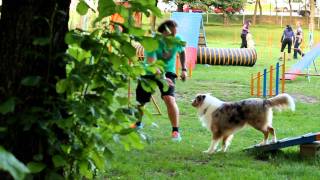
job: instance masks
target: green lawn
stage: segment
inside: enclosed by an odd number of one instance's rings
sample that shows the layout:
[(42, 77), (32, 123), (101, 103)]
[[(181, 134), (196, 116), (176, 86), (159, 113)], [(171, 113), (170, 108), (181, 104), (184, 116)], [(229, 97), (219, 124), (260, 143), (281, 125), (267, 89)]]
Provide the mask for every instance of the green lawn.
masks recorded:
[[(145, 127), (142, 132), (147, 136), (148, 142), (143, 150), (126, 151), (115, 146), (115, 154), (107, 173), (109, 179), (241, 179), (320, 179), (320, 157), (307, 159), (300, 157), (298, 147), (287, 148), (276, 154), (256, 155), (244, 153), (243, 149), (261, 141), (263, 135), (249, 126), (238, 132), (235, 136), (228, 152), (209, 155), (203, 154), (202, 151), (208, 148), (210, 141), (210, 133), (202, 127), (198, 119), (196, 110), (191, 105), (192, 98), (198, 93), (208, 92), (225, 101), (232, 101), (250, 97), (250, 79), (251, 73), (256, 73), (271, 65), (275, 65), (279, 56), (280, 36), (282, 29), (274, 26), (257, 26), (251, 28), (256, 44), (258, 59), (254, 67), (226, 66), (213, 66), (197, 65), (193, 72), (193, 76), (184, 83), (180, 81), (177, 84), (177, 100), (181, 116), (181, 132), (184, 140), (178, 144), (170, 141), (170, 133), (171, 129), (164, 104), (157, 93), (155, 97), (163, 113), (162, 115), (152, 115), (157, 112), (151, 102), (147, 107), (151, 115), (144, 117)], [(296, 102), (296, 112), (274, 112), (274, 125), (279, 139), (288, 137), (297, 136), (311, 132), (320, 132), (320, 92), (320, 77), (312, 77), (310, 82), (304, 77), (299, 77), (295, 80), (286, 84), (286, 92), (292, 95)], [(209, 47), (240, 47), (240, 32), (241, 26), (229, 26), (214, 25), (205, 27)], [(319, 43), (319, 31), (315, 31), (315, 37)], [(288, 61), (288, 68), (297, 61)], [(320, 68), (319, 58), (315, 65)], [(315, 68), (311, 67), (311, 73)], [(271, 40), (272, 46), (268, 45)]]

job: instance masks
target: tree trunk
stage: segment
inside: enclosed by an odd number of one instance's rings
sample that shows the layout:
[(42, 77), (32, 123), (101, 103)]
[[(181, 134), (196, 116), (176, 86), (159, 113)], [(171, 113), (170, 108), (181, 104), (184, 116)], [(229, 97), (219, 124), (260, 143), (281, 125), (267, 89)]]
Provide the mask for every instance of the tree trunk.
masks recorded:
[(262, 13), (262, 8), (261, 1), (259, 0), (258, 1), (259, 8), (260, 14), (260, 16), (264, 15)]
[(254, 14), (253, 19), (253, 25), (257, 24), (256, 23), (257, 7), (258, 5), (258, 0), (257, 0), (255, 4)]
[(289, 24), (292, 24), (292, 7), (291, 0), (289, 0), (289, 7), (290, 15)]
[[(276, 9), (276, 14), (277, 24), (278, 22), (278, 11)], [(278, 7), (278, 2), (279, 1), (275, 0), (276, 7)]]
[(177, 11), (179, 12), (183, 12), (183, 5), (185, 4), (178, 3), (177, 8), (178, 6)]
[(229, 20), (228, 16), (224, 11), (223, 15), (224, 21), (224, 26), (227, 26), (229, 24)]
[(156, 30), (156, 16), (155, 15), (151, 15), (150, 18), (150, 26), (152, 31), (155, 32)]
[[(153, 32), (157, 31), (156, 30), (156, 16), (152, 14), (152, 16), (151, 14), (149, 21), (150, 19), (150, 27)], [(158, 2), (158, 0), (155, 1), (155, 6), (157, 6)]]
[[(58, 95), (55, 90), (55, 85), (58, 79), (65, 77), (65, 64), (62, 55), (66, 52), (67, 46), (64, 42), (65, 35), (68, 30), (68, 24), (70, 0), (6, 0), (2, 0), (2, 7), (0, 23), (0, 57), (1, 61), (0, 68), (0, 104), (10, 97), (14, 97), (16, 101), (15, 112), (4, 115), (0, 115), (0, 126), (4, 125), (8, 127), (8, 132), (6, 137), (0, 136), (0, 144), (10, 151), (20, 160), (25, 163), (31, 161), (34, 155), (39, 153), (47, 155), (47, 150), (38, 147), (43, 147), (48, 148), (48, 139), (45, 135), (41, 134), (40, 122), (30, 122), (30, 129), (22, 129), (26, 127), (26, 117), (19, 117), (19, 114), (29, 110), (32, 107), (38, 107), (45, 108), (49, 112), (54, 108), (47, 104), (48, 101), (54, 102)], [(28, 76), (36, 76), (40, 77), (40, 83), (35, 86), (25, 86), (21, 85), (21, 80)], [(39, 37), (46, 39), (42, 45), (37, 44), (34, 40)], [(52, 160), (47, 159), (47, 163)], [(43, 160), (46, 161), (46, 156)]]

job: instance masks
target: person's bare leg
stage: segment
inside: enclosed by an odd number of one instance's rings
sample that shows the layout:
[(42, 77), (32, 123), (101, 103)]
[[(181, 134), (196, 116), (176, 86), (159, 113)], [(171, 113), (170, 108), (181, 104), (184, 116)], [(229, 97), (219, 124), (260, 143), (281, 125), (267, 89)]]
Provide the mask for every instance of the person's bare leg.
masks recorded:
[(175, 100), (175, 97), (167, 95), (166, 95), (162, 97), (164, 98), (163, 99), (166, 105), (168, 114), (172, 127), (179, 127), (179, 110)]
[(138, 112), (137, 113), (135, 116), (137, 119), (135, 123), (130, 125), (130, 128), (135, 128), (139, 127), (137, 128), (142, 128), (142, 120), (144, 113), (144, 104), (142, 105), (143, 104), (139, 104), (137, 107)]

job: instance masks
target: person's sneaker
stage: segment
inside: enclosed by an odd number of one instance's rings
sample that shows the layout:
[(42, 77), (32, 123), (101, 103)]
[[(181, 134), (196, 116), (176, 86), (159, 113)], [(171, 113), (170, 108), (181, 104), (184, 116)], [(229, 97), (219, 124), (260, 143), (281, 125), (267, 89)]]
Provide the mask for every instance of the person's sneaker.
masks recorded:
[(143, 123), (140, 123), (140, 125), (138, 125), (135, 123), (134, 123), (130, 125), (130, 128), (139, 130), (142, 129), (143, 129)]
[(172, 134), (172, 141), (180, 142), (182, 139), (180, 133), (177, 131), (173, 131)]

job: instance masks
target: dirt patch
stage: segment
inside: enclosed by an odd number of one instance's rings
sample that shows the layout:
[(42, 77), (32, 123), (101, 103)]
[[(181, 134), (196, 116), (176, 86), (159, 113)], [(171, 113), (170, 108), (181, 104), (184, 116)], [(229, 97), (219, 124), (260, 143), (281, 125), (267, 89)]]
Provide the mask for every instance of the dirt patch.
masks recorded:
[(291, 94), (291, 95), (295, 100), (300, 102), (312, 104), (320, 102), (319, 101), (319, 99), (315, 97), (302, 95), (303, 94)]

